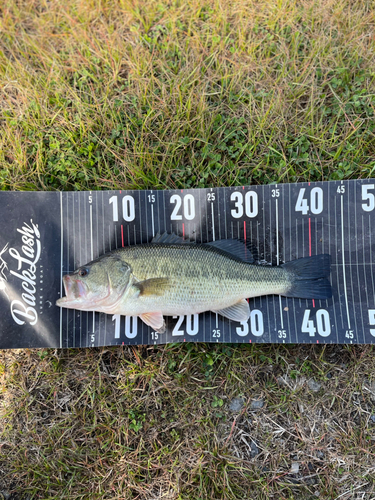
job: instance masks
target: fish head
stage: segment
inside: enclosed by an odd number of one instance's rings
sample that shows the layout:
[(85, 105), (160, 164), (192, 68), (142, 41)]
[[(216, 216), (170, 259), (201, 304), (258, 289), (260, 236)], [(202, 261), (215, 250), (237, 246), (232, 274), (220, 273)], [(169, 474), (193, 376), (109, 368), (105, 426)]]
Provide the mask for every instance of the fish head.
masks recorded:
[(63, 276), (63, 283), (65, 292), (65, 296), (56, 301), (56, 305), (62, 307), (87, 311), (92, 310), (97, 311), (110, 312), (123, 297), (130, 285), (132, 276), (131, 267), (118, 256), (114, 254), (111, 254), (95, 260), (85, 265), (80, 267), (72, 273)]

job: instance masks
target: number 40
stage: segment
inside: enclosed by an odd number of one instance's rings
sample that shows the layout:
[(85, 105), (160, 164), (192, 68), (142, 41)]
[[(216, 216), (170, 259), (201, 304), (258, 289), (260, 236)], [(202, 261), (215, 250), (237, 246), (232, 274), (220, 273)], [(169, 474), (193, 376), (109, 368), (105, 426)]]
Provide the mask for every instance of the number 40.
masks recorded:
[(304, 196), (305, 192), (305, 188), (300, 189), (299, 193), (295, 207), (295, 212), (300, 212), (305, 215), (311, 210), (312, 214), (320, 214), (323, 209), (323, 191), (321, 187), (316, 187), (311, 189), (310, 196), (310, 204), (309, 206), (308, 201)]
[(314, 322), (310, 317), (310, 310), (305, 310), (301, 328), (302, 333), (309, 333), (309, 337), (315, 337), (316, 330), (320, 336), (325, 337), (329, 336), (331, 332), (330, 318), (328, 311), (321, 309), (316, 312), (316, 328)]

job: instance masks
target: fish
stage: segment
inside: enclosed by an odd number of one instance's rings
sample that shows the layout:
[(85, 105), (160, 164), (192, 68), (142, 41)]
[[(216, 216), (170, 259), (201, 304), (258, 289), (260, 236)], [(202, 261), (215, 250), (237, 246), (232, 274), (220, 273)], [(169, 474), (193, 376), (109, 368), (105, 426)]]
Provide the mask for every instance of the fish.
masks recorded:
[(63, 277), (65, 296), (57, 300), (56, 305), (64, 308), (140, 317), (142, 321), (159, 333), (165, 332), (165, 316), (196, 314), (211, 311), (237, 322), (246, 321), (250, 316), (248, 298), (273, 294), (304, 299), (329, 299), (332, 295), (332, 288), (329, 280), (331, 264), (330, 254), (322, 254), (301, 258), (276, 266), (262, 265), (257, 263), (255, 250), (241, 240), (225, 239), (200, 244), (185, 240), (175, 234), (158, 233), (150, 243), (124, 247), (105, 254)]

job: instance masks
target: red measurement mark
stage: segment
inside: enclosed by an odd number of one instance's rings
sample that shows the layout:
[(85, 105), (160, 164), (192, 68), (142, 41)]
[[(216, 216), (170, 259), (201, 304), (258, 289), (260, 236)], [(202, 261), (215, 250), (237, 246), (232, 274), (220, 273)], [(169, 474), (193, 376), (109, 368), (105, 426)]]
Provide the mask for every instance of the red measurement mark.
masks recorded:
[(246, 244), (246, 221), (244, 221), (244, 240)]
[(185, 238), (185, 230), (184, 223), (182, 223), (183, 238), (184, 240)]
[(249, 343), (252, 343), (252, 341), (253, 340), (249, 339)]
[(123, 229), (123, 225), (121, 225), (121, 235), (122, 247), (124, 247), (124, 240)]

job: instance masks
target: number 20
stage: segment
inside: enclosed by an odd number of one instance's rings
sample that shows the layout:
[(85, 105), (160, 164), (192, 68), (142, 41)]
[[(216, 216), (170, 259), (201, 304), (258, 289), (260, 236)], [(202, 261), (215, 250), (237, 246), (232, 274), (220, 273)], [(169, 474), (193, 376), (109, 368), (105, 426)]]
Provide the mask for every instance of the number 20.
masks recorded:
[[(193, 220), (195, 217), (195, 198), (190, 194), (186, 194), (183, 199), (183, 214), (186, 220)], [(175, 204), (175, 206), (171, 215), (171, 220), (182, 220), (183, 216), (179, 212), (182, 205), (182, 201), (181, 196), (176, 194), (171, 196), (170, 203)]]

